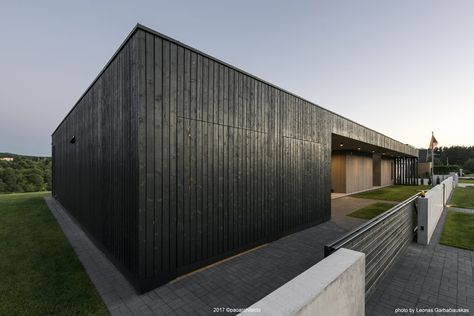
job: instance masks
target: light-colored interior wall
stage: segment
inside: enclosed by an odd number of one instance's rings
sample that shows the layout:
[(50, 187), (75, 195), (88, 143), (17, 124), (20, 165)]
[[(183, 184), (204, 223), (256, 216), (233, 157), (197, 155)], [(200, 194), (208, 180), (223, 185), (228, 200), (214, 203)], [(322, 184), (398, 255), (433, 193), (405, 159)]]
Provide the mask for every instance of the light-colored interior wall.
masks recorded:
[(426, 162), (424, 163), (418, 163), (418, 176), (426, 177), (426, 174), (431, 174), (431, 167), (432, 163), (430, 162)]
[(392, 176), (392, 172), (393, 160), (389, 159), (382, 159), (381, 162), (381, 184), (382, 186), (391, 185), (394, 183)]
[(372, 157), (364, 156), (352, 155), (350, 154), (346, 156), (346, 193), (350, 193), (372, 188), (373, 186), (373, 162)]
[(333, 192), (340, 193), (346, 193), (346, 155), (344, 154), (333, 153), (331, 159), (332, 159), (331, 166), (331, 188)]

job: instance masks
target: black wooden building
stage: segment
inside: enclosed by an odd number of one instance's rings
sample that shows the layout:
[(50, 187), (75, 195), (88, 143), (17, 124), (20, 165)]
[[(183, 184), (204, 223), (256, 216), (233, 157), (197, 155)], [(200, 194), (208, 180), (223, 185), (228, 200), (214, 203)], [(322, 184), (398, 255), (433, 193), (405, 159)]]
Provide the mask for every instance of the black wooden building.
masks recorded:
[[(138, 24), (52, 135), (53, 175), (53, 195), (140, 291), (150, 289), (197, 268), (269, 241), (330, 219), (331, 169), (331, 154), (335, 146), (332, 140), (335, 134), (352, 140), (353, 150), (382, 153), (396, 161), (414, 161), (418, 155), (415, 149), (333, 113), (245, 72)], [(406, 174), (395, 179), (400, 183), (413, 181), (413, 174), (402, 168)]]

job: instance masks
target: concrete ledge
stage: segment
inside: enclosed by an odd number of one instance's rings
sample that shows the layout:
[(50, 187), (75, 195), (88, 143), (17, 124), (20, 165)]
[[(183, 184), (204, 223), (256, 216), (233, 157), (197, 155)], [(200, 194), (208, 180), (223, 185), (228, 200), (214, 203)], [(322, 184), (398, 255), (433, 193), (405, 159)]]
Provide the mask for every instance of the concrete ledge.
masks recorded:
[(347, 249), (340, 249), (332, 254), (251, 306), (240, 314), (250, 315), (256, 312), (260, 315), (336, 315), (342, 316), (349, 315), (364, 315), (365, 311), (365, 254)]

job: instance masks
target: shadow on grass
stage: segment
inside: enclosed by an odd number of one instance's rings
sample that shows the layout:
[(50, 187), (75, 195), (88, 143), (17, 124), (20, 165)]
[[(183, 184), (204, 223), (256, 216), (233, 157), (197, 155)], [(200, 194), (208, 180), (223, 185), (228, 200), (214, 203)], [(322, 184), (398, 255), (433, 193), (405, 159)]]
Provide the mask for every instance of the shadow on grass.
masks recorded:
[(373, 218), (386, 211), (395, 206), (393, 205), (395, 204), (387, 203), (382, 203), (378, 202), (378, 203), (371, 204), (367, 206), (357, 210), (347, 215), (353, 217), (357, 218), (366, 219), (368, 220)]

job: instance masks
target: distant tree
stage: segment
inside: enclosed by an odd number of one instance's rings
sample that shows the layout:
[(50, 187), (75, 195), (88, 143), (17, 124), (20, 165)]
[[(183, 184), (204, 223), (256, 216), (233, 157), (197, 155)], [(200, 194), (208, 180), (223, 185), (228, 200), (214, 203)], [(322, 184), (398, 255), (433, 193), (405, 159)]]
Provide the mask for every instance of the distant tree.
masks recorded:
[(52, 188), (52, 174), (51, 165), (49, 165), (45, 170), (44, 177), (44, 181), (46, 185), (46, 190), (50, 191)]
[(474, 158), (471, 158), (467, 160), (463, 165), (463, 169), (470, 171), (470, 170), (474, 170)]
[(3, 169), (2, 175), (2, 179), (6, 186), (6, 192), (13, 192), (16, 190), (17, 186), (17, 175), (14, 170), (10, 167), (6, 167), (8, 168)]
[(27, 192), (49, 190), (51, 189), (51, 158), (47, 157), (37, 157), (23, 156), (7, 153), (0, 153), (0, 157), (13, 157), (14, 161), (8, 161), (0, 160), (0, 192)]
[(452, 146), (450, 147), (440, 147), (435, 149), (435, 157), (437, 157), (445, 164), (448, 158), (449, 160), (449, 165), (453, 164), (462, 165), (470, 158), (474, 158), (474, 146), (468, 146), (470, 147), (462, 146)]
[[(41, 170), (34, 168), (30, 169), (27, 169), (24, 174), (25, 181), (25, 191), (29, 192), (34, 191), (40, 191), (45, 190), (46, 185), (45, 184), (44, 180), (43, 173)], [(28, 189), (26, 189), (27, 186)]]

